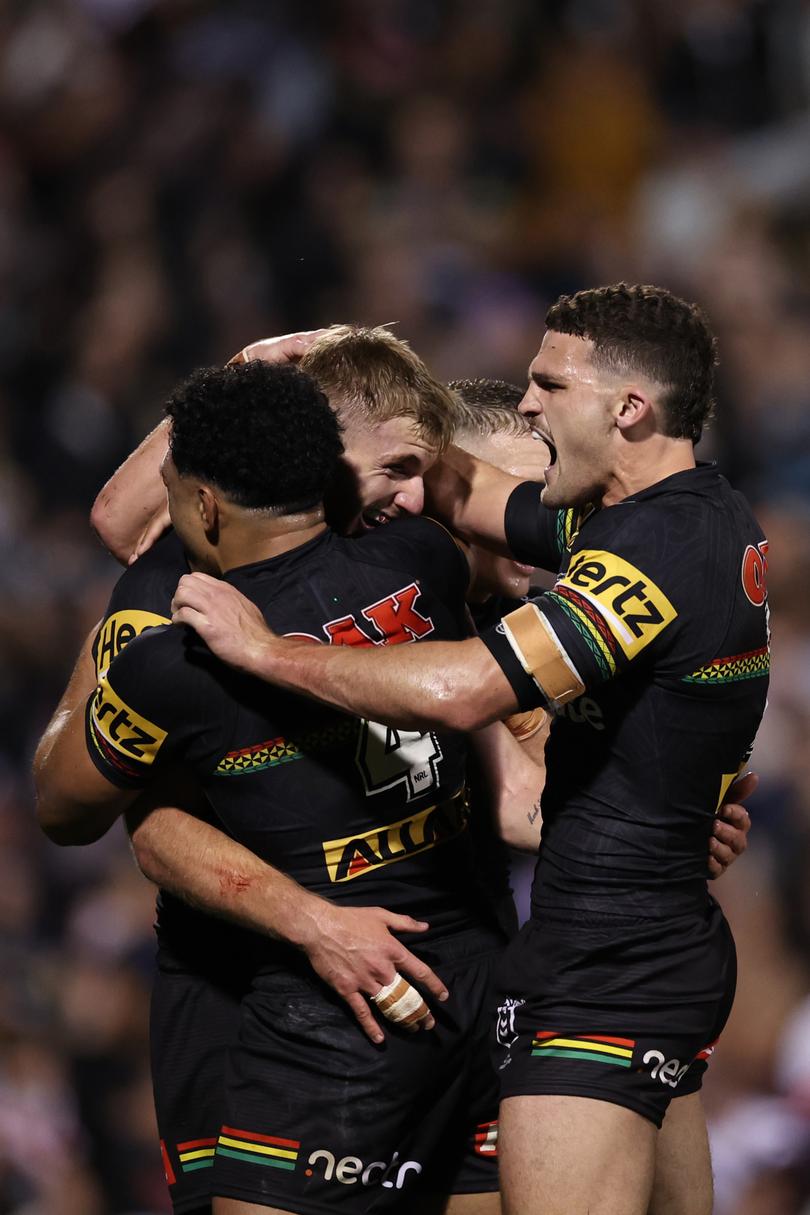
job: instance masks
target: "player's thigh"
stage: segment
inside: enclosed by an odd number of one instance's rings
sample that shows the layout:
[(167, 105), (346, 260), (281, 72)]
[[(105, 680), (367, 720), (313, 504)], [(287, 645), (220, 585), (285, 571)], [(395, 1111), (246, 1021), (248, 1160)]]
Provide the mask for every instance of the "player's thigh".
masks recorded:
[(700, 1092), (695, 1092), (689, 1095), (675, 1098), (669, 1106), (658, 1138), (653, 1189), (648, 1215), (711, 1215), (713, 1203), (713, 1190), (709, 1142)]
[(213, 1215), (289, 1215), (289, 1210), (246, 1202), (228, 1198), (213, 1198)]
[(499, 1145), (503, 1215), (646, 1215), (653, 1183), (655, 1159), (656, 1128), (650, 1121), (627, 1108), (605, 1101), (573, 1096), (548, 1095), (508, 1097), (501, 1102)]
[(450, 1196), (443, 1210), (443, 1215), (501, 1215), (502, 1209), (499, 1193), (480, 1193), (478, 1194), (458, 1194)]

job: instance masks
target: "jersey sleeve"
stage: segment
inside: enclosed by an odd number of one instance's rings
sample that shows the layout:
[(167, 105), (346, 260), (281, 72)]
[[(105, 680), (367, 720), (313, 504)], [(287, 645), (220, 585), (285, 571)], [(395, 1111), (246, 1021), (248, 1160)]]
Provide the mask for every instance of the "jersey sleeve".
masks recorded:
[(153, 547), (121, 575), (112, 591), (104, 618), (94, 641), (92, 652), (98, 678), (106, 672), (117, 655), (136, 637), (146, 631), (169, 623), (171, 614), (171, 599), (178, 581), (188, 568), (180, 541), (173, 531), (161, 537)]
[(168, 626), (138, 639), (124, 649), (102, 676), (86, 707), (86, 744), (91, 759), (102, 775), (114, 785), (124, 788), (140, 788), (147, 785), (158, 768), (170, 760), (180, 758), (189, 738), (192, 716), (199, 702), (200, 691), (195, 669), (184, 660), (183, 643), (176, 628)]
[(577, 508), (555, 510), (544, 507), (540, 499), (543, 484), (535, 482), (524, 482), (516, 487), (508, 499), (504, 519), (505, 536), (508, 547), (517, 560), (556, 573), (560, 567), (568, 546), (579, 524), (582, 511)]
[(687, 552), (682, 544), (674, 550), (666, 541), (666, 524), (657, 535), (650, 512), (639, 510), (627, 514), (624, 525), (574, 553), (568, 567), (551, 590), (512, 613), (482, 637), (509, 680), (523, 710), (544, 703), (555, 709), (603, 682), (622, 676), (630, 667), (649, 662), (667, 649), (677, 631), (679, 619), (688, 611), (684, 593)]

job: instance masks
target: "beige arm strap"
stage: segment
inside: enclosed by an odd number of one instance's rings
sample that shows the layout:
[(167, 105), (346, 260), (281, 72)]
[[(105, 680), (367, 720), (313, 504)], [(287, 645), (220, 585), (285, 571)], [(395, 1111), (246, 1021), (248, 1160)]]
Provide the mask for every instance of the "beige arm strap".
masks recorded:
[(534, 603), (529, 602), (509, 614), (502, 621), (505, 634), (524, 669), (535, 681), (552, 707), (561, 706), (585, 692), (585, 685), (546, 618)]

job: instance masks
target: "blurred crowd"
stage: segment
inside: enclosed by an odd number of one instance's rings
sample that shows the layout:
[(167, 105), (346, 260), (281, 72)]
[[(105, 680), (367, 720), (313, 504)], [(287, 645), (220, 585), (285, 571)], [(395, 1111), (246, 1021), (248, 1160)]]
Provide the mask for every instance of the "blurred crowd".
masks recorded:
[(146, 1048), (153, 898), (117, 830), (89, 849), (61, 851), (40, 838), (32, 817), (29, 758), (85, 635), (102, 613), (117, 569), (90, 535), (87, 512), (102, 481), (156, 420), (169, 385), (196, 365), (223, 361), (252, 338), (340, 321), (391, 323), (444, 378), (490, 375), (520, 382), (542, 335), (545, 309), (561, 291), (618, 280), (659, 282), (705, 306), (722, 342), (718, 416), (702, 448), (755, 503), (769, 538), (774, 646), (770, 706), (753, 759), (761, 779), (749, 852), (716, 887), (737, 934), (741, 965), (738, 1003), (705, 1085), (717, 1166), (717, 1215), (806, 1215), (810, 1210), (810, 195), (810, 5), (807, 0), (296, 0), (6, 0), (0, 7), (0, 1089), (0, 1215), (156, 1215), (169, 1210), (154, 1130)]

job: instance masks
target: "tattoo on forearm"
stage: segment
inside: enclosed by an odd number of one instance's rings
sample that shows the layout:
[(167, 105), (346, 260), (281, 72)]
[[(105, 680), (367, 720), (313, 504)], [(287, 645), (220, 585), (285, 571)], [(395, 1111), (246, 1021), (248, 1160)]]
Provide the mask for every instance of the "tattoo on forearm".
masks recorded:
[(530, 811), (527, 812), (527, 817), (530, 824), (533, 826), (539, 815), (541, 808), (541, 795), (538, 795), (538, 797)]

